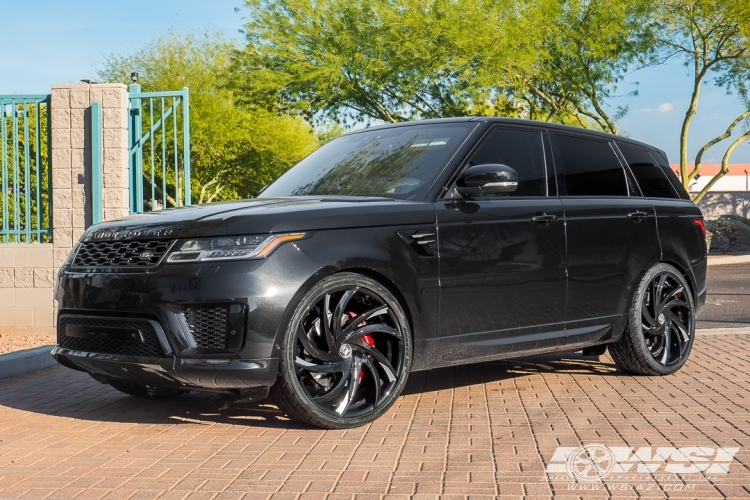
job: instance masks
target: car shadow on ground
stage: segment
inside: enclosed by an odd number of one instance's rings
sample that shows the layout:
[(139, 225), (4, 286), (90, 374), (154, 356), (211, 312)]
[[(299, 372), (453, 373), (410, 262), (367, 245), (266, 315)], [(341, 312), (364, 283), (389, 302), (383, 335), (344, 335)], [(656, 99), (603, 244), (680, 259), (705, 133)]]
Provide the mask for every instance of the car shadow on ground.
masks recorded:
[[(205, 425), (224, 424), (283, 429), (309, 429), (307, 425), (293, 421), (277, 408), (271, 399), (250, 403), (239, 403), (222, 400), (218, 395), (194, 392), (175, 398), (156, 400), (146, 400), (130, 397), (92, 379), (86, 374), (58, 366), (3, 381), (0, 387), (0, 406), (40, 414), (86, 421), (155, 424), (178, 424), (183, 423)], [(617, 372), (608, 358), (569, 353), (463, 365), (412, 373), (403, 394), (407, 396), (420, 393), (489, 383), (547, 372), (581, 373), (611, 376)]]

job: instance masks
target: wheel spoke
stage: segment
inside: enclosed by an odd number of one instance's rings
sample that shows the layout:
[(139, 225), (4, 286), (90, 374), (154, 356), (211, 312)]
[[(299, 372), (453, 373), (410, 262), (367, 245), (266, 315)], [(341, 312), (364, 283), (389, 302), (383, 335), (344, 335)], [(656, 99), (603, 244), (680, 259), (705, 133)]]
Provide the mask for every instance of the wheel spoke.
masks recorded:
[(359, 324), (381, 314), (387, 314), (388, 310), (388, 305), (382, 305), (368, 310), (356, 317), (352, 318), (348, 325), (343, 328), (343, 334), (348, 334), (352, 332)]
[(330, 327), (331, 320), (330, 305), (330, 294), (326, 293), (324, 299), (323, 318), (322, 316), (321, 320), (324, 326), (324, 333), (329, 346), (331, 351), (334, 352), (340, 348), (336, 343)]
[(665, 316), (675, 325), (677, 329), (684, 333), (686, 340), (689, 335), (687, 327), (677, 315), (670, 311), (665, 312)]
[(654, 297), (652, 297), (652, 300), (654, 312), (661, 310), (662, 297), (661, 296), (663, 289), (665, 283), (669, 275), (663, 274), (665, 275), (660, 276)]
[(380, 401), (380, 374), (373, 364), (366, 355), (362, 357), (363, 361), (368, 370), (372, 375), (373, 379), (374, 391), (374, 406), (377, 407)]
[(350, 343), (353, 339), (360, 338), (364, 335), (370, 333), (385, 333), (394, 337), (400, 340), (404, 339), (398, 330), (390, 326), (378, 323), (374, 323), (355, 330), (341, 339), (341, 344)]
[(341, 403), (335, 410), (339, 415), (343, 416), (351, 404), (359, 386), (358, 382), (361, 369), (361, 361), (358, 354), (352, 353), (352, 366), (350, 371), (349, 386), (344, 399)]
[(341, 319), (346, 310), (346, 307), (354, 294), (359, 290), (359, 287), (345, 291), (338, 303), (331, 319), (331, 328), (335, 337), (339, 338), (342, 334)]
[(680, 287), (675, 288), (664, 297), (661, 302), (663, 303), (668, 302), (678, 294), (684, 290), (683, 286), (678, 286)]
[(663, 339), (663, 353), (660, 361), (662, 365), (666, 365), (669, 359), (671, 339), (671, 324), (667, 324), (665, 329), (665, 333)]
[(665, 311), (670, 310), (675, 307), (682, 307), (686, 309), (688, 308), (688, 306), (686, 302), (680, 299), (674, 299), (664, 304), (661, 309), (660, 312), (664, 312)]
[(324, 394), (316, 397), (312, 396), (310, 399), (315, 402), (321, 404), (330, 402), (340, 395), (347, 387), (348, 373), (344, 373), (344, 374), (337, 383), (334, 387)]
[(642, 307), (642, 314), (643, 316), (646, 320), (650, 327), (657, 328), (659, 327), (658, 323), (654, 317), (648, 309), (648, 306), (644, 303)]
[(298, 357), (295, 360), (295, 365), (309, 371), (319, 373), (335, 373), (348, 372), (350, 368), (348, 359), (333, 363), (327, 364), (319, 364), (307, 361)]
[(301, 342), (304, 348), (311, 356), (320, 360), (333, 362), (341, 359), (338, 355), (324, 352), (315, 347), (310, 340), (301, 323), (298, 324), (298, 338)]
[(351, 345), (364, 352), (363, 353), (371, 355), (384, 370), (390, 382), (395, 381), (397, 377), (395, 369), (382, 353), (380, 353), (377, 349), (373, 348), (359, 339), (352, 339)]

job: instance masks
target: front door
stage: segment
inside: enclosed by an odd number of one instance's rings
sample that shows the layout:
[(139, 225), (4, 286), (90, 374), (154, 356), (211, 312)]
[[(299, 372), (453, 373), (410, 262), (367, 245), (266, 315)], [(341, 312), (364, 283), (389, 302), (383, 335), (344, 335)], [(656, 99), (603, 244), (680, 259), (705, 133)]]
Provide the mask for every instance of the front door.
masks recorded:
[(565, 233), (562, 204), (556, 192), (545, 132), (532, 128), (508, 128), (499, 126), (491, 129), (466, 166), (492, 163), (508, 165), (518, 172), (519, 185), (514, 193), (461, 199), (452, 188), (446, 200), (436, 202), (440, 264), (439, 356), (442, 364), (457, 363), (465, 359), (490, 359), (521, 351), (550, 350), (565, 344), (564, 318), (566, 287), (565, 264)]

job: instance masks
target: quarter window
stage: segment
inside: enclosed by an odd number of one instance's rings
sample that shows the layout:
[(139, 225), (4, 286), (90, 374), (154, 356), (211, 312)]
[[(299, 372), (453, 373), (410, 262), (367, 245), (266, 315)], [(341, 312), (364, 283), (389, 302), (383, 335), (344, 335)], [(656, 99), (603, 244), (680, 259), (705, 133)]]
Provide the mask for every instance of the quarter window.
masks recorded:
[(609, 142), (566, 135), (556, 134), (556, 141), (568, 195), (573, 196), (628, 196), (628, 189), (624, 171)]
[(671, 198), (679, 198), (672, 185), (662, 170), (647, 151), (642, 149), (626, 145), (618, 142), (618, 146), (633, 173), (642, 192), (645, 197)]
[(546, 172), (542, 134), (537, 131), (495, 128), (482, 143), (469, 161), (469, 166), (484, 164), (504, 164), (514, 169), (518, 175), (518, 188), (508, 196), (546, 196)]

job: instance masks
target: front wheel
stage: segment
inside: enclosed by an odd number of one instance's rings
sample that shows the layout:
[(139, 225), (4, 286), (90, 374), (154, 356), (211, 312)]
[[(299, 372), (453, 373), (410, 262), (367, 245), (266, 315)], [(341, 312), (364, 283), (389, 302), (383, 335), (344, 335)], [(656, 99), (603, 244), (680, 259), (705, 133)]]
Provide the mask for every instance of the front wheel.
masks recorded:
[(676, 268), (664, 263), (653, 266), (645, 275), (635, 293), (629, 315), (627, 327), (620, 340), (609, 345), (609, 353), (619, 368), (630, 373), (650, 375), (664, 375), (676, 372), (685, 364), (691, 351), (695, 334), (695, 308), (693, 298), (686, 280)]
[(404, 310), (394, 295), (383, 285), (365, 276), (352, 273), (341, 273), (323, 279), (304, 296), (292, 317), (282, 347), (279, 378), (271, 390), (271, 395), (281, 409), (293, 418), (315, 426), (334, 429), (356, 427), (377, 419), (393, 404), (405, 385), (411, 363), (412, 353), (411, 332)]

